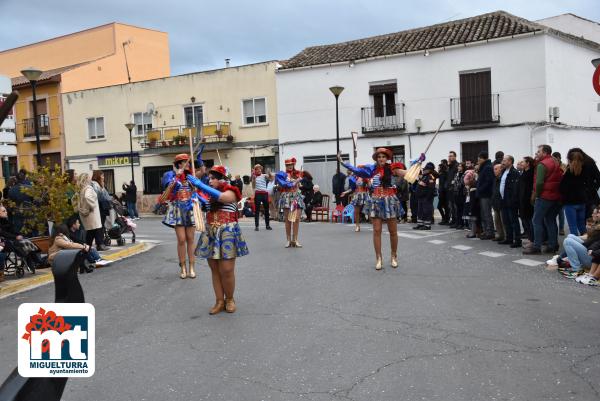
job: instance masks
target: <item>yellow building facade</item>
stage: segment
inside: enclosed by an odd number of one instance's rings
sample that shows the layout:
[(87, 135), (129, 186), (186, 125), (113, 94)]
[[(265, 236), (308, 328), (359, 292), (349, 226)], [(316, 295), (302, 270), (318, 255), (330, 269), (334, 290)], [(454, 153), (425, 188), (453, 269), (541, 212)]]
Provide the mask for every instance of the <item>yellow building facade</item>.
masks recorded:
[[(278, 64), (274, 61), (265, 62), (108, 87), (63, 93), (62, 100), (66, 139), (66, 156), (68, 167), (79, 173), (99, 169), (104, 170), (107, 186), (117, 194), (121, 193), (122, 184), (131, 180), (131, 161), (134, 165), (134, 178), (139, 192), (143, 192), (142, 209), (149, 210), (161, 191), (160, 180), (164, 172), (172, 169), (172, 161), (176, 154), (190, 151), (190, 137), (193, 148), (205, 145), (203, 156), (208, 165), (225, 164), (232, 175), (250, 175), (252, 164), (259, 162), (272, 171), (278, 168), (278, 136), (275, 74)], [(132, 152), (130, 152), (130, 135), (125, 125), (128, 121), (135, 124), (132, 134)]]
[(33, 130), (33, 114), (31, 86), (27, 80), (21, 75), (20, 71), (32, 65), (44, 72), (38, 81), (36, 92), (40, 129), (41, 145), (44, 161), (49, 160), (64, 165), (65, 147), (64, 129), (62, 117), (61, 93), (123, 83), (166, 77), (170, 75), (170, 63), (168, 33), (119, 23), (111, 23), (83, 31), (12, 49), (0, 51), (0, 73), (12, 78), (13, 88), (19, 90), (20, 97), (15, 109), (18, 157), (18, 166), (33, 170), (35, 166), (36, 145)]

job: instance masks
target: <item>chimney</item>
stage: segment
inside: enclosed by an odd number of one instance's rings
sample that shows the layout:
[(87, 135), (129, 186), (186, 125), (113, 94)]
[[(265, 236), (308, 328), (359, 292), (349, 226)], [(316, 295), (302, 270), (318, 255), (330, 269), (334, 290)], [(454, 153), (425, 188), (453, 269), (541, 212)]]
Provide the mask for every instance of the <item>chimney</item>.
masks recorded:
[(225, 61), (225, 67), (228, 68), (230, 67), (230, 58), (226, 58)]

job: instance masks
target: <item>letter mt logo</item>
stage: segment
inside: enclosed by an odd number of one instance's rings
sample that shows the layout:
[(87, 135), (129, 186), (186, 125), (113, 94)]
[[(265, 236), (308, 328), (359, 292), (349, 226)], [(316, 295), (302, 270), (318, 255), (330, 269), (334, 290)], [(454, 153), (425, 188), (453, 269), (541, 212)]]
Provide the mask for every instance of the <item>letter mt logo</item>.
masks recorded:
[(24, 377), (89, 377), (94, 374), (95, 366), (95, 310), (93, 305), (85, 303), (46, 303), (40, 304), (26, 303), (20, 305), (18, 311), (18, 370), (20, 375)]

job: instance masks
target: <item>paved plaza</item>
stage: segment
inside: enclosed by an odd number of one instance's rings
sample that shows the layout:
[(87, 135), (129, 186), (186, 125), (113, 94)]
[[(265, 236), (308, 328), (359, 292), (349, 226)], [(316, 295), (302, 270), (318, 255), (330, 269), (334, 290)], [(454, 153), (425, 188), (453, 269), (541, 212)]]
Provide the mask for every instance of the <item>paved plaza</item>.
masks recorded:
[[(151, 250), (80, 277), (86, 298), (96, 308), (96, 373), (91, 379), (69, 379), (63, 400), (445, 400), (600, 400), (599, 290), (566, 280), (554, 271), (545, 270), (545, 256), (523, 257), (519, 251), (487, 241), (465, 239), (464, 232), (436, 226), (432, 232), (414, 232), (409, 225), (399, 225), (400, 268), (389, 268), (389, 240), (384, 234), (384, 271), (375, 271), (370, 228), (367, 224), (359, 234), (349, 225), (323, 223), (301, 224), (302, 249), (284, 249), (283, 225), (275, 222), (273, 231), (254, 232), (250, 220), (241, 223), (251, 254), (237, 260), (237, 313), (208, 316), (208, 309), (215, 303), (206, 261), (199, 261), (197, 279), (179, 280), (173, 233), (156, 219), (142, 219), (138, 228), (140, 239), (155, 244)], [(1, 300), (0, 355), (0, 377), (6, 377), (17, 363), (16, 318), (19, 303), (54, 301), (52, 283)]]

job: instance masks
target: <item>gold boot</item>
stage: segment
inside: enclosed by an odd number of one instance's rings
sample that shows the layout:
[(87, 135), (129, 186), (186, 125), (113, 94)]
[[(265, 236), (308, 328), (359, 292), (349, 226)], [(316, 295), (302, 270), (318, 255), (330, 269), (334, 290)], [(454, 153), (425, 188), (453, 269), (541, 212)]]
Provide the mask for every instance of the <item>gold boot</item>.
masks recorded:
[(227, 298), (225, 301), (225, 311), (228, 313), (233, 313), (237, 310), (236, 305), (233, 297), (231, 298)]
[(195, 260), (191, 261), (189, 261), (189, 272), (188, 277), (192, 279), (196, 278), (195, 267)]
[(184, 262), (180, 262), (179, 265), (181, 270), (180, 274), (180, 278), (183, 279), (185, 279), (187, 277), (186, 268), (186, 263)]
[(221, 312), (221, 311), (225, 310), (225, 304), (224, 300), (217, 300), (214, 306), (210, 309), (209, 313), (210, 315), (214, 315)]
[(376, 258), (378, 259), (377, 260), (375, 268), (377, 270), (381, 270), (382, 268), (382, 257), (380, 256)]
[(397, 256), (396, 254), (392, 254), (391, 257), (391, 267), (393, 268), (397, 268), (398, 266)]

